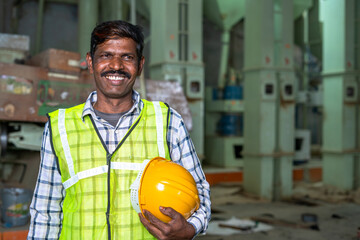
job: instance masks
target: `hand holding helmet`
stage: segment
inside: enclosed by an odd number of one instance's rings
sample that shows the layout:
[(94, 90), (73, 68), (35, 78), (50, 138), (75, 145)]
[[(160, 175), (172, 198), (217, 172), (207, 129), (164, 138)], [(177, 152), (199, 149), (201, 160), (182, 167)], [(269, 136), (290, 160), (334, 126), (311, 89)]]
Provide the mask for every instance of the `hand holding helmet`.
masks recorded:
[(150, 233), (159, 238), (164, 239), (180, 239), (187, 238), (191, 239), (195, 234), (195, 230), (193, 226), (186, 221), (199, 207), (200, 203), (196, 184), (191, 174), (183, 167), (175, 163), (160, 157), (156, 157), (151, 160), (144, 163), (145, 167), (139, 174), (131, 188), (131, 200), (134, 208), (139, 214), (140, 220)]
[(189, 218), (199, 207), (200, 202), (196, 185), (192, 175), (183, 167), (175, 163), (160, 157), (156, 157), (149, 161), (140, 173), (131, 188), (131, 200), (135, 210), (144, 214), (144, 210), (151, 212), (154, 216), (164, 222), (168, 222), (172, 219), (160, 212), (159, 207), (170, 207), (182, 214), (185, 219)]

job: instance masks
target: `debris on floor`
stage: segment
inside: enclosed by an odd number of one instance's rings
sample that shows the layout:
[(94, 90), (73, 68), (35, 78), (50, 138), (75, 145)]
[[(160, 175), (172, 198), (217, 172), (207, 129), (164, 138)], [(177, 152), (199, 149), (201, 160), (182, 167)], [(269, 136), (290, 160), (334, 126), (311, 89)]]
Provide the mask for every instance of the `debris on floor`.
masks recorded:
[(227, 220), (215, 220), (210, 222), (209, 225), (207, 232), (208, 235), (219, 235), (226, 236), (234, 234), (247, 234), (257, 232), (264, 232), (273, 229), (273, 227), (269, 225), (259, 222), (254, 221), (247, 219), (239, 219), (235, 217), (233, 217)]
[[(197, 237), (202, 240), (229, 240), (240, 239), (253, 240), (266, 239), (270, 240), (301, 239), (329, 239), (336, 240), (353, 239), (355, 240), (360, 220), (360, 188), (356, 191), (342, 191), (335, 188), (327, 186), (320, 182), (314, 183), (294, 182), (293, 195), (287, 199), (283, 199), (280, 201), (270, 201), (257, 198), (259, 197), (252, 196), (245, 191), (241, 182), (237, 183), (220, 183), (211, 186), (212, 216), (206, 235)], [(262, 225), (267, 227), (261, 230)], [(258, 216), (257, 220), (254, 216)]]
[(333, 203), (348, 202), (352, 202), (360, 204), (360, 187), (356, 190), (342, 190), (334, 186), (327, 185), (321, 182), (311, 183), (299, 182), (294, 185), (293, 194), (293, 198), (299, 199), (304, 198), (323, 201)]
[(261, 200), (256, 197), (250, 195), (245, 192), (241, 183), (220, 183), (211, 187), (211, 201), (213, 206), (222, 205), (227, 205), (244, 203), (259, 202), (270, 202), (267, 200)]
[(312, 221), (309, 221), (310, 215), (304, 216), (306, 215), (302, 215), (303, 221), (304, 222), (293, 222), (281, 219), (279, 219), (267, 216), (256, 216), (249, 218), (254, 221), (272, 225), (288, 227), (295, 228), (307, 229), (312, 230), (319, 230), (318, 224), (317, 223), (317, 219), (314, 219), (316, 215), (312, 215)]
[(294, 204), (301, 205), (312, 207), (320, 205), (318, 201), (310, 199), (306, 196), (302, 196), (296, 195), (290, 198), (282, 200)]

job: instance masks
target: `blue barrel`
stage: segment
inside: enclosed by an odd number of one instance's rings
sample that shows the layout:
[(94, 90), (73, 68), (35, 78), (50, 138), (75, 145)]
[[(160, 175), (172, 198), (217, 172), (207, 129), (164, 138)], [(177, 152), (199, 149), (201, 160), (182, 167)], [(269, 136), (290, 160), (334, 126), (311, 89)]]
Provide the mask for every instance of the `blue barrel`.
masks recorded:
[(241, 86), (237, 86), (233, 85), (235, 86), (226, 86), (224, 89), (224, 99), (227, 100), (239, 100), (243, 99), (243, 87)]
[(242, 115), (234, 114), (223, 114), (218, 124), (218, 133), (219, 131), (220, 135), (227, 136), (242, 136), (243, 132), (243, 119)]
[(29, 221), (30, 214), (29, 213), (29, 206), (31, 202), (32, 195), (32, 191), (27, 189), (17, 188), (5, 188), (0, 190), (2, 203), (1, 212), (1, 217), (5, 227), (12, 227), (24, 225)]

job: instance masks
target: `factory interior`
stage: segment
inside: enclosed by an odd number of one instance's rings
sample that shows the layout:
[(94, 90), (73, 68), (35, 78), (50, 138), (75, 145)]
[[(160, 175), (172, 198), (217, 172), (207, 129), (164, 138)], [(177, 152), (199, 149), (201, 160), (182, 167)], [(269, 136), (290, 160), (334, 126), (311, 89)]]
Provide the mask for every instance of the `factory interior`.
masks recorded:
[(29, 207), (39, 170), (42, 135), (49, 112), (83, 103), (95, 87), (92, 75), (88, 72), (85, 56), (89, 50), (91, 30), (100, 22), (119, 19), (142, 26), (145, 38), (144, 53), (146, 60), (142, 75), (136, 81), (135, 88), (144, 99), (166, 102), (182, 115), (193, 142), (211, 191), (212, 217), (206, 234), (199, 234), (197, 239), (268, 239), (360, 240), (360, 103), (359, 99), (360, 63), (360, 0), (102, 0), (0, 0), (0, 196), (1, 213), (0, 240), (26, 239), (29, 226)]

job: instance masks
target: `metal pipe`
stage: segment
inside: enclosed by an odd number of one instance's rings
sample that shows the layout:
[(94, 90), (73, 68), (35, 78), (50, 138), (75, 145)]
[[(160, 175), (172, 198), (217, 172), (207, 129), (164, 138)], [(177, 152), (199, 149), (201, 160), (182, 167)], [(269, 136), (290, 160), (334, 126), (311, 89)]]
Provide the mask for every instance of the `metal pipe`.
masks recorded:
[(5, 1), (0, 1), (0, 21), (2, 22), (0, 31), (3, 32), (5, 32)]
[[(353, 189), (358, 189), (360, 186), (360, 158), (358, 153), (354, 157), (354, 178)], [(360, 9), (360, 5), (359, 1), (355, 1), (354, 3), (355, 15), (354, 17), (355, 21), (354, 32), (355, 30), (355, 36), (359, 36), (360, 19), (360, 15), (359, 11), (355, 11), (359, 9)], [(354, 70), (358, 73), (359, 72), (360, 68), (360, 39), (356, 37), (355, 48), (355, 63), (356, 69)], [(355, 133), (359, 133), (360, 129), (359, 122), (359, 116), (360, 112), (359, 105), (355, 108)], [(360, 141), (359, 136), (359, 134), (356, 134), (355, 143), (356, 148), (359, 148)], [(357, 85), (357, 89), (360, 89), (360, 74), (356, 74), (358, 75), (355, 77)]]
[(91, 33), (94, 27), (95, 27), (98, 20), (98, 0), (79, 0), (78, 11), (78, 49), (82, 59), (85, 59), (87, 51), (88, 52), (89, 52), (90, 42)]
[(124, 8), (123, 10), (124, 4), (122, 0), (113, 0), (112, 3), (111, 2), (109, 6), (108, 4), (108, 12), (110, 12), (110, 19), (108, 20), (120, 20), (124, 19), (123, 12), (124, 14)]
[(19, 6), (14, 4), (12, 7), (11, 12), (11, 33), (16, 34), (18, 31), (18, 21), (19, 23), (18, 15), (18, 8)]
[[(304, 34), (304, 40), (303, 38), (304, 44), (304, 58), (303, 56), (304, 62), (304, 70), (302, 86), (302, 90), (307, 92), (309, 91), (308, 86), (309, 77), (308, 79), (309, 70), (308, 64), (309, 64), (310, 47), (309, 40), (309, 22), (308, 11), (307, 9), (303, 12), (304, 30), (303, 28)], [(308, 109), (307, 102), (305, 102), (302, 107), (303, 111), (303, 116), (302, 127), (306, 130), (308, 126), (307, 111)]]
[(220, 67), (218, 79), (218, 86), (221, 90), (222, 89), (225, 87), (226, 78), (226, 74), (228, 63), (229, 48), (230, 40), (230, 31), (228, 30), (224, 30), (224, 31), (222, 34), (222, 47), (221, 54)]
[(37, 27), (36, 38), (35, 49), (35, 53), (39, 53), (41, 48), (42, 43), (43, 27), (43, 16), (45, 0), (39, 0), (38, 3), (38, 10)]
[(130, 10), (132, 11), (130, 11), (131, 17), (130, 15), (131, 23), (135, 25), (136, 23), (136, 0), (131, 0), (131, 6)]

